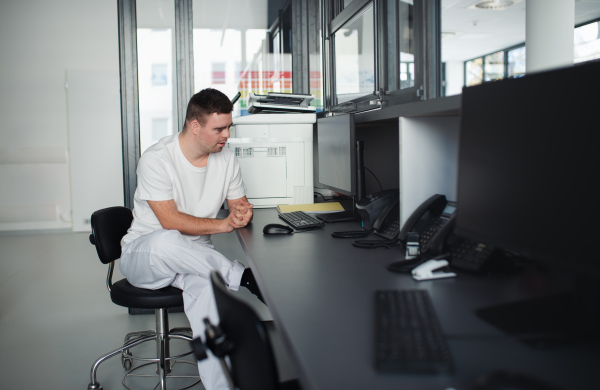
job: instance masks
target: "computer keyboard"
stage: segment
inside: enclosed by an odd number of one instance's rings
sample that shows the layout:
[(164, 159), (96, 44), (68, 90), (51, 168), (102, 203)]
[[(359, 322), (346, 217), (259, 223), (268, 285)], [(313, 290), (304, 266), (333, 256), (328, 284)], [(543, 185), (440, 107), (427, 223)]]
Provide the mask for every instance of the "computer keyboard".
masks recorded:
[(376, 294), (375, 312), (376, 320), (375, 366), (378, 371), (387, 372), (404, 372), (427, 373), (448, 372), (452, 370), (453, 365), (450, 353), (436, 316), (427, 290), (378, 290)]
[(322, 226), (323, 222), (301, 211), (291, 212), (279, 213), (279, 217), (289, 224), (295, 229), (304, 229)]

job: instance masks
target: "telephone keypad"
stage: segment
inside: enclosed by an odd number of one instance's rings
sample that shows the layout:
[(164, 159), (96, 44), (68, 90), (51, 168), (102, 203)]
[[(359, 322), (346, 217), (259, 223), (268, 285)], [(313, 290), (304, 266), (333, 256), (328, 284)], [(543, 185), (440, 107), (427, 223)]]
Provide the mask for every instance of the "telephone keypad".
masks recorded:
[(429, 226), (427, 230), (420, 234), (420, 243), (421, 247), (424, 247), (429, 241), (437, 232), (439, 230), (448, 222), (448, 220), (443, 218), (438, 218)]
[(477, 271), (481, 268), (491, 255), (495, 248), (493, 246), (463, 238), (461, 239), (453, 245), (452, 254), (452, 265), (458, 268), (461, 268), (473, 271)]
[(388, 227), (384, 230), (384, 234), (392, 235), (396, 234), (399, 230), (399, 217), (396, 217)]

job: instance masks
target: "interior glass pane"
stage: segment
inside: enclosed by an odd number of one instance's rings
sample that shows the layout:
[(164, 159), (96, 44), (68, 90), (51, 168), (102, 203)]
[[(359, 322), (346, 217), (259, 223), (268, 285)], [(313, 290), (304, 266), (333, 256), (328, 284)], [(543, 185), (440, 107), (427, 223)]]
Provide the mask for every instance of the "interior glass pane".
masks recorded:
[(374, 89), (374, 55), (373, 14), (372, 6), (369, 7), (359, 15), (351, 20), (334, 34), (335, 44), (335, 75), (337, 104), (372, 93)]
[(413, 20), (413, 0), (398, 0), (399, 45), (400, 53), (400, 89), (409, 88), (414, 86), (414, 50), (415, 46)]
[(247, 97), (249, 92), (263, 94), (269, 91), (284, 91), (287, 79), (291, 88), (291, 60), (286, 80), (286, 74), (274, 79), (274, 68), (275, 62), (274, 53), (269, 52), (268, 24), (267, 17), (267, 2), (242, 2), (237, 6), (227, 6), (225, 11), (222, 3), (206, 0), (193, 0), (194, 92), (207, 88), (215, 88), (232, 98), (240, 91), (241, 97), (234, 106), (233, 117), (247, 115)]
[(309, 34), (314, 34), (315, 39), (309, 39), (308, 46), (309, 54), (310, 86), (310, 94), (315, 96), (310, 105), (316, 107), (317, 112), (322, 111), (323, 105), (323, 77), (322, 68), (323, 64), (322, 60), (321, 37), (321, 4), (320, 0), (311, 0), (308, 5), (309, 9)]
[(504, 78), (504, 51), (500, 51), (486, 56), (484, 57), (485, 65), (485, 81), (489, 81), (496, 80)]
[(137, 18), (138, 77), (139, 99), (140, 145), (141, 153), (161, 138), (178, 131), (178, 126), (176, 106), (176, 78), (174, 33), (175, 25), (174, 0), (157, 2), (149, 0), (136, 0)]
[(508, 51), (508, 73), (507, 77), (520, 77), (525, 74), (526, 66), (526, 50), (525, 46), (519, 48)]
[(600, 21), (598, 21), (576, 28), (574, 34), (574, 62), (576, 63), (598, 59), (600, 58)]
[(469, 86), (481, 84), (483, 80), (483, 58), (478, 58), (473, 60), (465, 62), (466, 78), (466, 85)]

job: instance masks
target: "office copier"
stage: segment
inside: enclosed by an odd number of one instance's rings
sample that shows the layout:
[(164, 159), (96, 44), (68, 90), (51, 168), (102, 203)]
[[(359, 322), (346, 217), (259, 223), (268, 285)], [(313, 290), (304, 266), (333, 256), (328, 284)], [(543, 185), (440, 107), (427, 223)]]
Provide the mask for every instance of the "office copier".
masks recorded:
[(316, 121), (316, 113), (286, 114), (257, 114), (233, 118), (233, 129), (227, 147), (234, 150), (239, 162), (249, 201), (254, 204), (256, 208), (274, 207), (280, 204), (305, 204), (314, 202), (313, 191), (313, 126)]

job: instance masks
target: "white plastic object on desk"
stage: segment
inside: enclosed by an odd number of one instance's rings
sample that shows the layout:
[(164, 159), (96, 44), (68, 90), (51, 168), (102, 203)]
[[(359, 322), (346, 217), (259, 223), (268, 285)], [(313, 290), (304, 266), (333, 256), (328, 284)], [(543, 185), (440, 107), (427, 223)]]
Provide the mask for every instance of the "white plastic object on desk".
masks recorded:
[(413, 278), (418, 281), (446, 278), (454, 277), (458, 276), (452, 272), (440, 272), (434, 273), (434, 271), (444, 267), (448, 265), (448, 260), (434, 260), (432, 259), (418, 266), (411, 271)]

